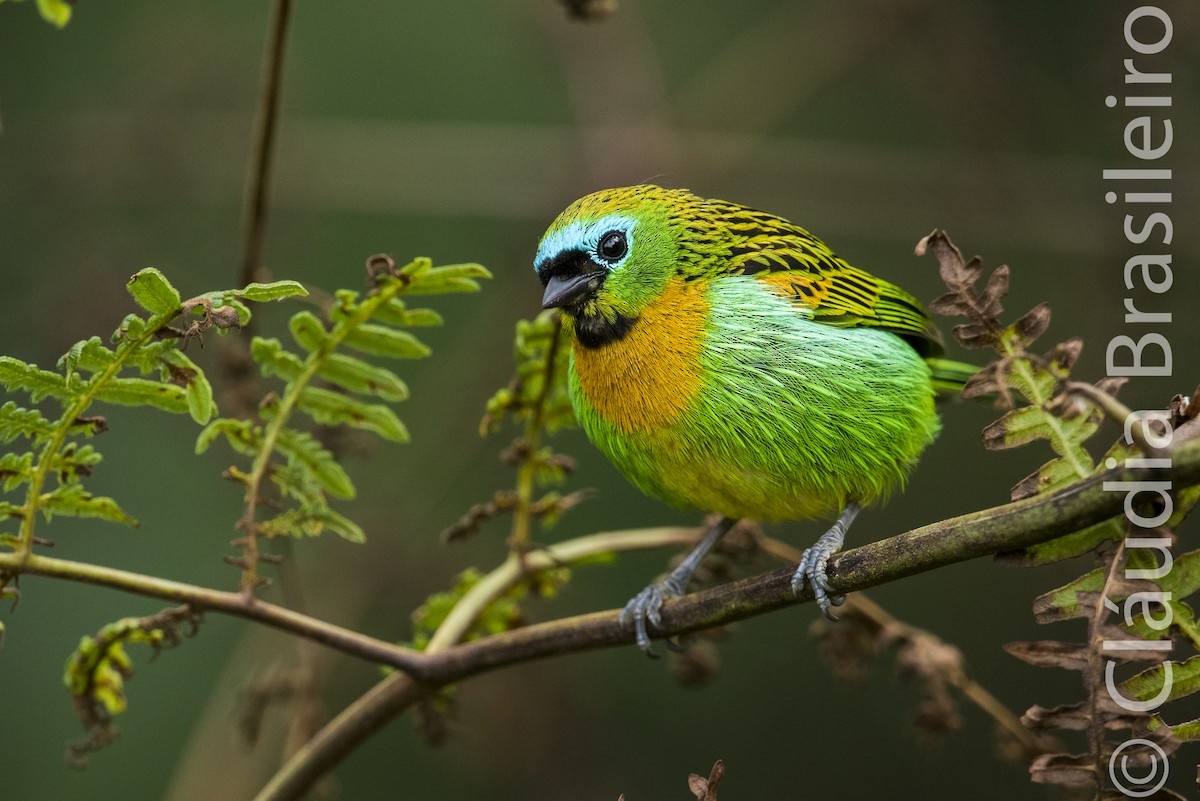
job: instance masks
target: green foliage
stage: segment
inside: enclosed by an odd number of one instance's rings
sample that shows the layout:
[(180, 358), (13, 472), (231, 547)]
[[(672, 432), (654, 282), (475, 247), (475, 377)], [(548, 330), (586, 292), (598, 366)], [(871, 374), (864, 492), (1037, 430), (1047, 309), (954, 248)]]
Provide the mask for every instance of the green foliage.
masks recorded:
[(137, 527), (137, 521), (122, 510), (114, 499), (107, 497), (97, 497), (86, 491), (80, 484), (72, 482), (61, 486), (58, 490), (48, 495), (41, 503), (39, 509), (48, 523), (55, 514), (70, 516), (97, 518)]
[(568, 393), (566, 380), (570, 349), (558, 311), (549, 310), (541, 313), (532, 321), (521, 320), (517, 324), (514, 344), (516, 373), (509, 385), (495, 393), (487, 403), (486, 414), (480, 426), (481, 434), (498, 431), (506, 416), (511, 415), (515, 421), (543, 426), (549, 432), (575, 425), (575, 417)]
[(48, 420), (36, 409), (24, 409), (20, 407), (13, 401), (9, 401), (0, 406), (0, 444), (6, 444), (20, 437), (28, 439), (35, 445), (48, 438), (54, 429), (54, 424)]
[[(33, 532), (39, 514), (48, 521), (58, 514), (137, 524), (114, 500), (87, 492), (83, 482), (101, 462), (101, 454), (85, 440), (108, 429), (104, 418), (85, 414), (95, 402), (154, 408), (191, 417), (203, 426), (195, 447), (201, 453), (219, 438), (253, 462), (249, 471), (230, 467), (229, 476), (247, 486), (247, 512), (240, 524), (245, 531), (244, 587), (256, 586), (257, 536), (315, 536), (328, 531), (356, 543), (366, 538), (360, 526), (329, 506), (328, 498), (352, 499), (355, 486), (330, 449), (313, 433), (293, 425), (298, 411), (315, 425), (360, 428), (392, 441), (408, 441), (408, 431), (387, 403), (407, 399), (408, 387), (394, 372), (368, 358), (407, 359), (429, 356), (429, 348), (401, 327), (439, 324), (442, 318), (429, 309), (407, 309), (401, 295), (476, 290), (488, 271), (472, 264), (435, 268), (424, 258), (399, 269), (385, 256), (368, 263), (373, 287), (364, 294), (341, 290), (325, 321), (307, 309), (293, 316), (290, 328), (301, 353), (290, 351), (277, 338), (255, 337), (249, 352), (265, 376), (282, 379), (283, 386), (262, 399), (256, 419), (218, 418), (213, 388), (203, 371), (184, 351), (189, 342), (239, 327), (251, 319), (248, 303), (275, 300), (308, 294), (297, 281), (254, 283), (240, 289), (213, 291), (185, 300), (160, 271), (148, 267), (131, 277), (126, 289), (142, 311), (125, 316), (107, 344), (97, 336), (75, 343), (50, 371), (5, 355), (0, 358), (0, 384), (42, 408), (26, 408), (11, 400), (0, 406), (0, 445), (23, 440), (28, 446), (0, 453), (0, 491), (25, 493), (22, 501), (0, 499), (0, 521), (17, 520), (19, 532), (0, 531), (0, 546), (27, 553), (42, 541)], [(139, 642), (157, 646), (178, 641), (178, 625), (193, 615), (183, 608), (144, 619), (127, 618), (105, 627), (95, 637), (84, 637), (68, 663), (64, 679), (90, 735), (70, 748), (69, 759), (79, 764), (116, 734), (110, 720), (126, 708), (125, 683), (132, 671), (125, 644)], [(16, 598), (16, 588), (5, 586), (11, 576), (0, 575), (0, 598)], [(265, 504), (260, 494), (264, 484), (273, 487), (278, 497)], [(260, 521), (255, 510), (269, 505), (274, 512)], [(63, 409), (57, 420), (47, 409), (53, 401)]]
[(317, 469), (303, 468), (290, 463), (273, 471), (271, 477), (280, 492), (296, 503), (295, 507), (286, 509), (274, 517), (259, 524), (259, 532), (265, 536), (316, 536), (329, 531), (351, 542), (360, 543), (365, 541), (365, 533), (354, 521), (330, 508), (325, 498), (325, 491), (336, 497), (347, 498), (346, 492), (353, 493), (353, 487), (336, 461)]
[(164, 646), (176, 646), (183, 636), (193, 636), (199, 623), (199, 616), (190, 607), (178, 607), (144, 618), (125, 618), (105, 626), (94, 636), (83, 636), (76, 650), (67, 660), (63, 678), (64, 683), (75, 702), (75, 708), (89, 734), (85, 739), (71, 745), (67, 758), (75, 767), (84, 767), (88, 754), (110, 743), (117, 734), (111, 719), (126, 710), (128, 704), (125, 689), (126, 681), (133, 676), (132, 661), (124, 649), (127, 644), (141, 643), (151, 646), (156, 653)]
[[(287, 477), (293, 474), (301, 476), (310, 484), (319, 486), (326, 492), (341, 499), (352, 499), (356, 493), (354, 486), (334, 455), (309, 433), (291, 429), (280, 429), (276, 441), (276, 449), (287, 458), (288, 471), (276, 472), (276, 481), (286, 481)], [(289, 488), (298, 491), (302, 488)]]
[(153, 314), (176, 313), (180, 306), (182, 299), (179, 293), (169, 282), (161, 272), (154, 268), (147, 268), (132, 276), (127, 285), (127, 289), (136, 302), (144, 309)]
[[(10, 356), (0, 356), (0, 385), (10, 392), (27, 395), (30, 403), (39, 404), (52, 398), (63, 410), (55, 421), (45, 409), (24, 408), (11, 400), (0, 406), (0, 444), (25, 439), (29, 449), (0, 454), (0, 480), (4, 494), (26, 489), (23, 504), (0, 500), (0, 514), (20, 519), (20, 535), (5, 537), (5, 545), (29, 552), (35, 543), (34, 528), (39, 513), (48, 521), (56, 515), (96, 518), (136, 526), (136, 521), (112, 498), (94, 496), (82, 484), (101, 461), (101, 454), (90, 445), (81, 445), (78, 440), (99, 434), (108, 428), (104, 417), (85, 415), (95, 402), (155, 408), (177, 414), (187, 413), (199, 423), (206, 423), (215, 411), (212, 388), (202, 370), (181, 350), (191, 339), (201, 339), (207, 331), (236, 327), (241, 313), (226, 306), (214, 306), (210, 296), (185, 301), (160, 271), (149, 267), (134, 274), (126, 285), (131, 297), (149, 315), (130, 314), (125, 317), (107, 345), (97, 336), (73, 344), (58, 361), (55, 370), (46, 370)], [(252, 287), (210, 294), (221, 298), (241, 296), (284, 297), (305, 292), (292, 281)], [(187, 323), (183, 328), (170, 325), (178, 317)], [(56, 485), (47, 489), (47, 481), (53, 477)]]
[[(1134, 635), (1142, 639), (1162, 639), (1174, 633), (1182, 635), (1196, 650), (1200, 651), (1200, 633), (1197, 629), (1194, 611), (1183, 601), (1200, 590), (1200, 551), (1192, 551), (1173, 559), (1170, 571), (1156, 582), (1127, 582), (1123, 585), (1131, 592), (1160, 592), (1168, 594), (1162, 601), (1155, 601), (1156, 619), (1165, 619), (1168, 614), (1171, 622), (1169, 627), (1154, 629), (1141, 617), (1125, 627)], [(1094, 613), (1089, 604), (1104, 587), (1106, 569), (1101, 566), (1064, 585), (1041, 596), (1034, 603), (1034, 613), (1039, 624), (1089, 616)], [(1156, 566), (1145, 551), (1138, 550), (1130, 554), (1128, 567), (1151, 569)], [(1124, 600), (1128, 595), (1113, 600)]]
[(48, 397), (59, 399), (66, 398), (79, 389), (79, 381), (69, 381), (63, 375), (40, 369), (35, 365), (27, 364), (9, 356), (0, 356), (0, 384), (10, 391), (22, 391), (30, 395), (31, 402), (37, 403)]
[[(531, 573), (528, 581), (515, 584), (507, 593), (494, 599), (481, 610), (467, 632), (460, 640), (464, 642), (517, 628), (523, 624), (524, 616), (521, 610), (521, 603), (532, 589), (538, 597), (552, 597), (570, 578), (570, 569), (564, 565), (556, 568)], [(434, 634), (443, 624), (451, 612), (483, 578), (483, 574), (470, 567), (458, 576), (454, 587), (449, 591), (434, 593), (412, 613), (413, 638), (406, 644), (423, 651)]]
[(309, 294), (299, 282), (292, 280), (282, 280), (268, 283), (254, 282), (239, 290), (229, 293), (244, 301), (260, 302), (275, 301)]
[[(1162, 692), (1169, 669), (1171, 678), (1171, 687), (1164, 702), (1174, 701), (1200, 692), (1200, 656), (1194, 656), (1181, 662), (1165, 662), (1154, 666), (1126, 680), (1121, 686), (1123, 696), (1141, 701), (1147, 701), (1157, 698)], [(1190, 728), (1190, 723), (1180, 724)]]
[(71, 19), (73, 3), (69, 0), (36, 0), (36, 6), (43, 19), (59, 28), (64, 27)]
[[(344, 289), (337, 292), (324, 320), (311, 310), (298, 311), (289, 321), (290, 334), (299, 351), (291, 350), (277, 338), (255, 337), (249, 352), (265, 377), (280, 379), (284, 385), (261, 402), (258, 421), (216, 418), (199, 434), (195, 450), (202, 452), (223, 436), (237, 452), (254, 458), (250, 471), (231, 470), (229, 475), (247, 486), (247, 512), (243, 521), (253, 526), (249, 536), (311, 537), (329, 531), (357, 543), (364, 539), (362, 528), (328, 506), (328, 497), (347, 499), (355, 495), (353, 483), (332, 452), (316, 436), (292, 424), (297, 411), (319, 426), (347, 426), (368, 431), (393, 442), (408, 442), (408, 430), (387, 403), (407, 399), (408, 387), (391, 369), (368, 359), (422, 359), (431, 353), (427, 346), (403, 328), (440, 323), (442, 317), (427, 309), (408, 309), (401, 296), (479, 289), (477, 279), (491, 277), (485, 268), (475, 264), (434, 267), (428, 259), (418, 259), (399, 269), (389, 257), (377, 256), (367, 262), (372, 288), (364, 294)], [(282, 501), (270, 516), (259, 520), (264, 479), (270, 479)], [(279, 291), (277, 285), (260, 285), (260, 290), (244, 289), (239, 295), (247, 300), (268, 297)], [(243, 563), (245, 581), (255, 581), (252, 558)], [(313, 385), (318, 379), (329, 386)]]
[(409, 436), (408, 431), (392, 410), (380, 404), (366, 403), (340, 392), (314, 387), (307, 387), (299, 394), (298, 407), (313, 418), (319, 424), (329, 426), (348, 425), (369, 430), (386, 439), (397, 442), (408, 442)]
[[(962, 391), (964, 398), (995, 394), (1007, 413), (983, 430), (984, 446), (991, 450), (1007, 449), (1045, 440), (1056, 456), (1012, 488), (1012, 500), (1050, 493), (1105, 470), (1103, 459), (1098, 465), (1084, 445), (1105, 420), (1105, 409), (1069, 388), (1070, 373), (1082, 350), (1082, 341), (1075, 338), (1059, 344), (1042, 356), (1027, 350), (1049, 328), (1050, 306), (1041, 303), (1011, 324), (1001, 323), (1002, 299), (1008, 293), (1010, 270), (1003, 265), (990, 273), (981, 290), (976, 287), (985, 270), (978, 256), (968, 262), (943, 233), (936, 231), (918, 245), (919, 255), (929, 249), (938, 260), (941, 277), (950, 291), (930, 303), (930, 310), (940, 314), (966, 317), (969, 321), (954, 327), (954, 336), (965, 348), (993, 348), (999, 357), (967, 381)], [(1008, 560), (1031, 566), (1074, 557), (1123, 536), (1123, 519), (1116, 518), (1006, 556)], [(1095, 386), (1095, 392), (1112, 398), (1124, 380), (1104, 379)], [(1128, 445), (1118, 443), (1105, 456), (1119, 458), (1132, 451)]]
[[(50, 371), (11, 357), (0, 357), (0, 382), (8, 391), (23, 393), (35, 404), (53, 400), (63, 407), (57, 421), (42, 408), (23, 408), (14, 400), (0, 406), (0, 442), (27, 441), (31, 449), (0, 454), (0, 485), (6, 493), (27, 489), (23, 504), (0, 499), (0, 519), (17, 518), (20, 534), (0, 533), (4, 546), (28, 551), (34, 544), (33, 523), (38, 513), (47, 519), (63, 514), (137, 524), (114, 500), (89, 494), (82, 484), (102, 459), (94, 446), (78, 441), (106, 430), (104, 418), (84, 415), (95, 401), (188, 414), (204, 426), (195, 445), (199, 453), (220, 437), (255, 463), (248, 473), (231, 467), (230, 476), (246, 484), (252, 536), (315, 536), (329, 530), (348, 540), (361, 543), (365, 534), (355, 522), (329, 507), (328, 498), (353, 498), (354, 485), (331, 451), (312, 433), (292, 426), (293, 412), (300, 412), (317, 425), (358, 427), (393, 441), (407, 441), (409, 432), (385, 403), (408, 398), (408, 386), (389, 369), (367, 358), (425, 358), (430, 349), (401, 327), (440, 324), (441, 317), (429, 309), (407, 309), (400, 295), (474, 290), (488, 272), (476, 264), (436, 268), (422, 258), (399, 270), (388, 258), (371, 261), (373, 288), (365, 294), (340, 291), (325, 321), (307, 310), (293, 316), (290, 328), (302, 353), (291, 352), (277, 339), (257, 337), (250, 353), (265, 375), (280, 378), (285, 385), (261, 402), (257, 421), (217, 417), (213, 389), (202, 369), (183, 351), (190, 341), (240, 326), (251, 318), (247, 301), (269, 301), (308, 293), (295, 281), (252, 284), (241, 289), (210, 292), (185, 300), (158, 269), (141, 270), (126, 285), (141, 312), (125, 316), (108, 344), (96, 336), (74, 344)], [(69, 662), (65, 680), (92, 735), (72, 751), (78, 759), (111, 739), (111, 718), (125, 709), (124, 683), (131, 671), (125, 643), (162, 644), (174, 624), (158, 620), (126, 619), (106, 627), (96, 637), (85, 637)], [(283, 501), (268, 520), (255, 520), (259, 486), (267, 478)], [(3, 597), (15, 597), (15, 591), (0, 585)], [(51, 478), (58, 484), (44, 492)]]
[(502, 513), (514, 513), (514, 522), (511, 546), (517, 549), (529, 548), (529, 520), (536, 517), (544, 528), (552, 525), (571, 507), (591, 496), (590, 491), (579, 491), (563, 495), (553, 490), (534, 501), (533, 493), (537, 487), (561, 484), (574, 466), (574, 460), (540, 444), (543, 434), (575, 425), (576, 421), (567, 388), (567, 376), (570, 353), (568, 336), (558, 311), (543, 311), (532, 321), (520, 320), (516, 327), (515, 346), (516, 376), (489, 399), (480, 427), (481, 436), (499, 431), (507, 417), (523, 427), (523, 432), (501, 455), (501, 459), (518, 470), (516, 491), (498, 491), (490, 501), (475, 505), (457, 522), (442, 532), (445, 541), (463, 539), (474, 534), (484, 522)]
[[(1096, 767), (1104, 763), (1109, 732), (1121, 729), (1149, 737), (1169, 756), (1186, 740), (1200, 737), (1200, 720), (1170, 726), (1156, 713), (1132, 711), (1111, 701), (1105, 665), (1145, 662), (1158, 663), (1120, 682), (1120, 691), (1128, 700), (1157, 700), (1157, 706), (1200, 692), (1200, 656), (1164, 661), (1165, 652), (1139, 644), (1169, 639), (1200, 652), (1200, 627), (1186, 599), (1200, 590), (1200, 550), (1179, 555), (1157, 581), (1124, 578), (1132, 570), (1160, 573), (1154, 550), (1136, 547), (1128, 537), (1169, 537), (1195, 505), (1200, 494), (1193, 486), (1173, 493), (1173, 512), (1164, 526), (1153, 532), (1140, 531), (1123, 515), (1004, 557), (1021, 565), (1040, 565), (1094, 552), (1102, 553), (1102, 566), (1036, 599), (1033, 608), (1039, 624), (1081, 618), (1089, 625), (1087, 643), (1044, 641), (1008, 644), (1007, 651), (1029, 664), (1079, 671), (1087, 698), (1079, 703), (1049, 708), (1035, 706), (1026, 713), (1022, 723), (1034, 730), (1087, 731), (1090, 754), (1042, 753), (1029, 768), (1034, 782), (1074, 787), (1094, 786), (1101, 797), (1107, 780)], [(1041, 357), (1027, 350), (1049, 325), (1050, 309), (1043, 303), (1010, 325), (1000, 323), (1001, 299), (1008, 289), (1009, 271), (1004, 265), (991, 273), (982, 290), (975, 289), (984, 269), (978, 257), (967, 262), (942, 233), (936, 231), (918, 245), (918, 254), (930, 248), (939, 260), (941, 274), (950, 292), (930, 304), (933, 311), (969, 318), (953, 332), (965, 348), (993, 347), (999, 358), (969, 380), (963, 390), (964, 397), (995, 393), (1008, 411), (983, 431), (984, 446), (995, 451), (1045, 440), (1056, 456), (1012, 489), (1013, 500), (1053, 493), (1149, 454), (1141, 441), (1117, 440), (1097, 462), (1085, 446), (1108, 416), (1127, 426), (1130, 414), (1114, 397), (1123, 380), (1104, 379), (1093, 386), (1072, 381), (1070, 373), (1083, 347), (1078, 338), (1062, 342)], [(1177, 396), (1160, 421), (1173, 430), (1195, 424), (1200, 405)], [(1163, 798), (1179, 797), (1161, 790)]]

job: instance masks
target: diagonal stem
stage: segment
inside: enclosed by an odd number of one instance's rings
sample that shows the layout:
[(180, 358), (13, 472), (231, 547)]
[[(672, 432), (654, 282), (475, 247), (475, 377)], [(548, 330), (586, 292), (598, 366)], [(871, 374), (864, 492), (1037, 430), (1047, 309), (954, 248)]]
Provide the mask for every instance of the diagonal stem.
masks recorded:
[(282, 81), (282, 74), (287, 28), (293, 0), (275, 0), (271, 13), (270, 28), (265, 50), (259, 98), (254, 126), (252, 155), (249, 167), (242, 221), (243, 239), (241, 266), (242, 287), (256, 281), (261, 260), (274, 148)]
[[(525, 661), (631, 643), (634, 634), (620, 624), (617, 609), (542, 623), (425, 653), (413, 678), (398, 673), (386, 678), (326, 726), (308, 745), (289, 760), (256, 797), (256, 801), (285, 801), (301, 798), (314, 783), (348, 756), (371, 734), (421, 696), (418, 679), (436, 687)], [(1103, 490), (1104, 481), (1140, 479), (1152, 474), (1150, 470), (1116, 468), (1045, 496), (1038, 496), (942, 521), (840, 554), (830, 563), (830, 581), (840, 593), (860, 590), (947, 565), (1044, 542), (1122, 513), (1121, 494)], [(663, 606), (662, 636), (675, 636), (751, 617), (811, 599), (811, 595), (796, 597), (790, 588), (794, 567), (787, 567), (673, 600)], [(1172, 448), (1174, 482), (1178, 488), (1200, 483), (1200, 443), (1181, 427), (1178, 448)], [(474, 618), (464, 612), (457, 625)], [(513, 581), (519, 580), (519, 571), (513, 567)]]

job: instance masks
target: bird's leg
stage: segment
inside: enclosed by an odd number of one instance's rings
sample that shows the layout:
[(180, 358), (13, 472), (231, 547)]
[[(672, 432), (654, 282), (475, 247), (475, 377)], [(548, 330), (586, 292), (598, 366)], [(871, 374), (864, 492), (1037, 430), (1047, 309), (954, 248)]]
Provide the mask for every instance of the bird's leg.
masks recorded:
[(650, 585), (628, 602), (621, 613), (620, 622), (622, 626), (634, 625), (638, 647), (649, 656), (655, 659), (647, 629), (647, 620), (657, 628), (661, 628), (661, 608), (665, 598), (683, 596), (694, 572), (708, 553), (723, 535), (730, 530), (737, 521), (723, 516), (708, 531), (703, 538), (679, 565), (664, 579)]
[(845, 595), (833, 595), (827, 580), (826, 569), (829, 558), (842, 547), (847, 530), (861, 510), (858, 503), (853, 501), (846, 504), (836, 521), (817, 541), (814, 545), (804, 551), (791, 583), (793, 593), (799, 595), (806, 580), (811, 584), (815, 600), (824, 615), (831, 620), (838, 620), (830, 610), (830, 605), (837, 606), (844, 602)]

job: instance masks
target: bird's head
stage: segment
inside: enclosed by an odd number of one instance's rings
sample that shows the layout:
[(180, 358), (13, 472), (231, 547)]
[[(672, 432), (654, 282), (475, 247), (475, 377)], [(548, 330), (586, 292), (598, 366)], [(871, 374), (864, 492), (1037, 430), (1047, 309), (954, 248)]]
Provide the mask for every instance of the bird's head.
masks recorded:
[(601, 191), (580, 198), (565, 209), (551, 225), (540, 242), (534, 265), (544, 287), (543, 308), (560, 308), (573, 325), (580, 344), (595, 348), (621, 338), (632, 328), (644, 308), (655, 301), (679, 269), (689, 207), (700, 199), (683, 190), (669, 190), (649, 184)]

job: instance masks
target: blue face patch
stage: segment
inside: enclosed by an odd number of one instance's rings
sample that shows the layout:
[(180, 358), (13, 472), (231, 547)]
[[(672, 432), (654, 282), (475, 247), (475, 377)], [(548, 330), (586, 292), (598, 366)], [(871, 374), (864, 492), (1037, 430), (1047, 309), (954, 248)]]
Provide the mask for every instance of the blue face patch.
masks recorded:
[[(619, 214), (611, 214), (592, 222), (574, 221), (545, 237), (540, 244), (534, 262), (535, 271), (565, 251), (579, 250), (585, 253), (597, 263), (611, 270), (621, 267), (627, 260), (634, 247), (634, 228), (637, 222), (634, 218)], [(611, 232), (618, 232), (624, 235), (626, 245), (624, 254), (620, 259), (612, 260), (603, 258), (599, 252), (601, 240)]]

